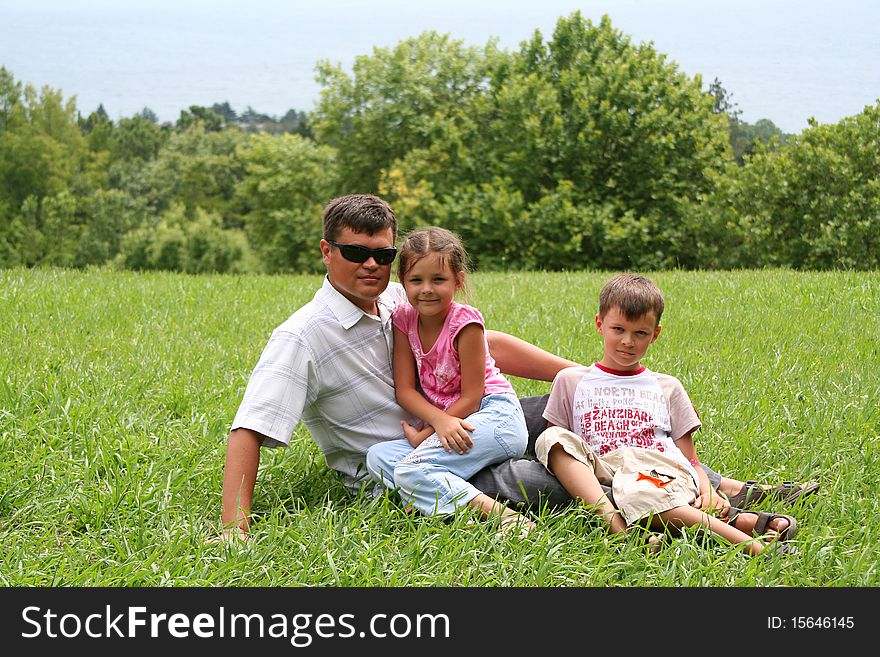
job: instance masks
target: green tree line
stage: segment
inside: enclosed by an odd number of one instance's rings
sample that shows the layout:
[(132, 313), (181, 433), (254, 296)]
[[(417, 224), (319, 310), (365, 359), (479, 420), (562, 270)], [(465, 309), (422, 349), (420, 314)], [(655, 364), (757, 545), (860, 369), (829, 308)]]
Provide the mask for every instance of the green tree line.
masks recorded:
[(174, 124), (159, 124), (150, 110), (113, 122), (101, 107), (84, 119), (72, 100), (51, 89), (34, 90), (0, 67), (0, 262), (5, 266), (111, 267), (199, 272), (319, 272), (320, 209), (332, 196), (372, 191), (390, 199), (404, 230), (431, 223), (461, 233), (479, 269), (619, 269), (791, 267), (809, 269), (876, 269), (880, 259), (880, 102), (832, 126), (812, 122), (798, 135), (784, 135), (769, 119), (748, 125), (717, 78), (705, 91), (700, 76), (689, 77), (650, 44), (634, 44), (605, 17), (595, 24), (576, 13), (560, 19), (549, 39), (537, 31), (516, 50), (502, 50), (493, 39), (480, 48), (432, 31), (356, 58), (350, 72), (325, 61), (316, 67), (321, 96), (311, 113), (291, 111), (279, 120), (248, 109), (239, 115), (227, 103), (185, 109)]

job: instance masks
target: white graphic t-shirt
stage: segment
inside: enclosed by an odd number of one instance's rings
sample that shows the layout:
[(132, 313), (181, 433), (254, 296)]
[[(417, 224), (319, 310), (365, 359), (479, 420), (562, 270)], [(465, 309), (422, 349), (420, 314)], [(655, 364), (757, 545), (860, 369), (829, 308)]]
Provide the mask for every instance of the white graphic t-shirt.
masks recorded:
[(633, 372), (620, 372), (608, 369), (597, 363), (588, 367), (572, 367), (560, 371), (554, 380), (544, 416), (550, 423), (567, 429), (580, 436), (599, 457), (623, 447), (635, 447), (659, 451), (675, 459), (698, 481), (696, 474), (690, 463), (676, 446), (674, 441), (699, 428), (701, 422), (684, 388), (675, 377), (653, 372), (644, 367)]

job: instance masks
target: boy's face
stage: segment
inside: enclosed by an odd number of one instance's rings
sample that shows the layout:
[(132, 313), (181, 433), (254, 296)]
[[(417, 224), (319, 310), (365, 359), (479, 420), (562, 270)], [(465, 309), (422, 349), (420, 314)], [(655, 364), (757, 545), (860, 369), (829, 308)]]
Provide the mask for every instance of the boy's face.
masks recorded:
[(619, 308), (611, 308), (604, 317), (596, 316), (596, 324), (599, 334), (603, 336), (604, 346), (604, 355), (599, 364), (610, 369), (627, 372), (637, 370), (649, 346), (659, 335), (661, 328), (658, 324), (654, 313), (650, 312), (634, 320), (627, 319)]

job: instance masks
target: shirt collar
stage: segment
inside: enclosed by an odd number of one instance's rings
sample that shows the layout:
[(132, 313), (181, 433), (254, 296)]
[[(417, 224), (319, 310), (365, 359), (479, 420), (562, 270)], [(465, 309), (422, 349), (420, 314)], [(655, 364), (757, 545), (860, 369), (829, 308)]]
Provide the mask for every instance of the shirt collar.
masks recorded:
[[(329, 281), (329, 277), (325, 275), (322, 287), (318, 294), (324, 302), (325, 302), (340, 324), (346, 331), (353, 326), (365, 316), (372, 317), (356, 306), (339, 292)], [(380, 306), (384, 305), (380, 294), (378, 302)]]

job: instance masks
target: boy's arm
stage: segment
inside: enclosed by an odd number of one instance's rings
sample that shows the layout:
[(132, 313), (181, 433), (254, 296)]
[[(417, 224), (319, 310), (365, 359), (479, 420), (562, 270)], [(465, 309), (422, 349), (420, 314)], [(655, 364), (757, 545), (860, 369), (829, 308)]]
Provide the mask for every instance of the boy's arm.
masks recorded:
[(542, 381), (552, 381), (558, 372), (564, 368), (579, 365), (578, 363), (559, 357), (515, 336), (495, 330), (487, 330), (486, 335), (488, 341), (490, 353), (499, 369), (505, 374)]
[(222, 538), (226, 540), (237, 538), (245, 539), (249, 530), (252, 501), (260, 455), (260, 448), (263, 438), (259, 433), (243, 428), (239, 428), (231, 432), (228, 440), (223, 482), (221, 519), (222, 527)]
[(392, 362), (396, 397), (399, 403), (405, 410), (433, 427), (447, 452), (451, 445), (457, 452), (462, 453), (472, 447), (473, 443), (467, 431), (475, 428), (464, 420), (450, 416), (427, 400), (416, 387), (416, 362), (406, 335), (395, 325), (394, 330), (394, 345), (392, 355)]
[(675, 441), (675, 444), (686, 458), (691, 462), (698, 477), (699, 489), (699, 495), (691, 505), (702, 510), (709, 512), (716, 508), (722, 511), (724, 510), (724, 498), (715, 492), (709, 481), (705, 470), (701, 466), (696, 454), (692, 436), (694, 432), (688, 432), (680, 438)]

